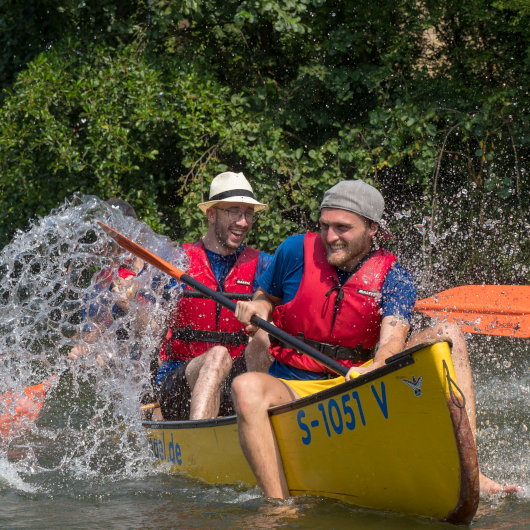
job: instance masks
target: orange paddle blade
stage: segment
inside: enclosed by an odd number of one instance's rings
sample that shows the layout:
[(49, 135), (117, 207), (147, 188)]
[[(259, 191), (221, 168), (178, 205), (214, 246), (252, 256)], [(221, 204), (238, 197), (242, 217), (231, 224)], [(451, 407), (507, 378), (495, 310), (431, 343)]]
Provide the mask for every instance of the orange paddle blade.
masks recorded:
[(443, 321), (456, 323), (461, 326), (464, 332), (491, 335), (506, 336), (522, 338), (530, 338), (530, 286), (526, 285), (514, 286), (488, 285), (469, 285), (454, 288), (437, 294), (432, 297), (416, 302), (415, 309)]
[(98, 221), (98, 223), (104, 231), (120, 245), (148, 263), (162, 271), (179, 280), (184, 273), (183, 271), (175, 267), (132, 241), (102, 222)]
[(8, 393), (0, 396), (0, 428), (0, 438), (6, 438), (14, 434), (19, 434), (24, 430), (30, 427), (36, 420), (40, 411), (46, 396), (51, 386), (51, 380), (34, 386), (25, 388), (22, 392)]

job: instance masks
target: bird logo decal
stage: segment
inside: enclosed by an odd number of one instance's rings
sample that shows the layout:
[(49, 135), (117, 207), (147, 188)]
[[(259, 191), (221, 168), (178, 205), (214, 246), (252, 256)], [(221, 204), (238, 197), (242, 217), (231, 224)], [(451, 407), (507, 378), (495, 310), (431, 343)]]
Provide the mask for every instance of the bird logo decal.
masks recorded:
[(420, 397), (422, 395), (421, 388), (423, 380), (422, 376), (420, 376), (417, 380), (414, 375), (411, 382), (408, 380), (403, 378), (402, 381), (412, 388), (416, 397)]

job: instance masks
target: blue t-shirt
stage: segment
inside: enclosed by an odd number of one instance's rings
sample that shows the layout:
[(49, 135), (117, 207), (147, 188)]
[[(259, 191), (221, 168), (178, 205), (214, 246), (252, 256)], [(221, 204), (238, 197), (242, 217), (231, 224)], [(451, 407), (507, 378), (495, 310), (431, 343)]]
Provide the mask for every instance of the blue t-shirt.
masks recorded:
[[(205, 249), (210, 265), (218, 283), (219, 283), (222, 291), (222, 284), (239, 256), (246, 247), (242, 245), (235, 253), (225, 256)], [(256, 272), (253, 283), (253, 293), (257, 290), (259, 286), (257, 281), (260, 276), (263, 275), (273, 260), (273, 256), (260, 251)]]
[[(294, 299), (301, 283), (304, 267), (304, 234), (290, 237), (283, 242), (275, 253), (273, 260), (265, 273), (258, 280), (259, 285), (267, 294), (282, 299), (282, 305)], [(383, 284), (379, 304), (381, 308), (381, 318), (388, 316), (396, 316), (412, 325), (412, 316), (416, 299), (416, 289), (412, 278), (409, 273), (396, 262), (388, 273)], [(269, 374), (286, 379), (320, 379), (326, 375), (320, 373), (316, 373), (298, 369), (274, 361), (269, 370)], [(350, 278), (351, 273), (337, 269), (337, 274), (342, 285)]]

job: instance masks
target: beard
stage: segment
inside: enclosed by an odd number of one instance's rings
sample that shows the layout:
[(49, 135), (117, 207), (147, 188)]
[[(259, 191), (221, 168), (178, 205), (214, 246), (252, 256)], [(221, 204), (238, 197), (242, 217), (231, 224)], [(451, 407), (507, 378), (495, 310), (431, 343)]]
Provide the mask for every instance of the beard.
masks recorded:
[(369, 242), (367, 245), (366, 238), (367, 229), (363, 234), (356, 239), (347, 243), (346, 247), (339, 252), (333, 253), (332, 254), (330, 246), (325, 240), (324, 243), (326, 248), (327, 260), (329, 264), (342, 270), (352, 260), (371, 247)]
[[(230, 226), (224, 226), (222, 220), (218, 217), (216, 217), (214, 228), (216, 237), (218, 241), (221, 245), (227, 249), (235, 251), (239, 248), (240, 244), (231, 242), (229, 236), (229, 232)], [(238, 231), (242, 229), (237, 228)]]

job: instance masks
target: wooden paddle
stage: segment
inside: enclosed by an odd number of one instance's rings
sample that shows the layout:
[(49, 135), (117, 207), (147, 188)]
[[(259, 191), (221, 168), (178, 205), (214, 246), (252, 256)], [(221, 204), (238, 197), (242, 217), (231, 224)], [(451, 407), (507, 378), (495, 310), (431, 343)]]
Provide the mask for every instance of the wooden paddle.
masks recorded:
[(426, 299), (416, 302), (415, 309), (440, 320), (458, 324), (465, 332), (481, 334), (525, 338), (530, 338), (530, 286), (526, 285), (514, 286), (490, 285), (467, 285), (444, 291)]
[[(222, 293), (212, 290), (186, 274), (181, 270), (177, 268), (133, 242), (121, 234), (104, 224), (98, 221), (103, 230), (121, 246), (143, 260), (169, 275), (194, 289), (234, 313), (236, 309), (236, 303), (225, 297)], [(346, 367), (306, 344), (266, 321), (255, 315), (251, 320), (252, 323), (293, 348), (307, 355), (324, 366), (332, 372), (345, 376), (349, 370)]]

